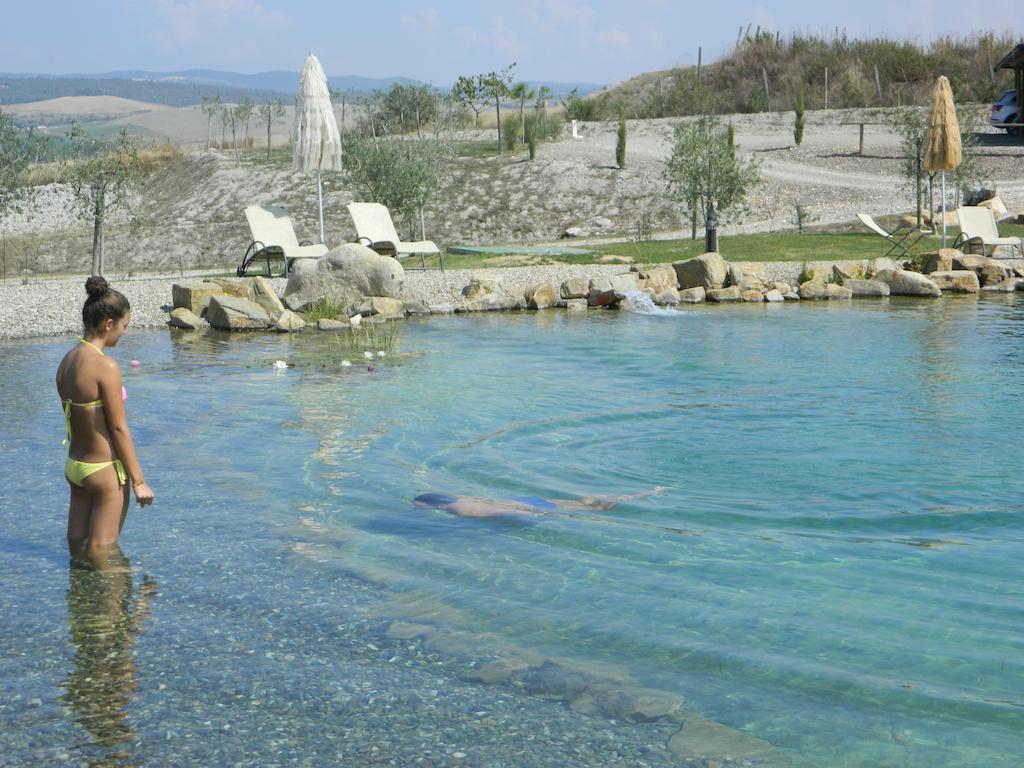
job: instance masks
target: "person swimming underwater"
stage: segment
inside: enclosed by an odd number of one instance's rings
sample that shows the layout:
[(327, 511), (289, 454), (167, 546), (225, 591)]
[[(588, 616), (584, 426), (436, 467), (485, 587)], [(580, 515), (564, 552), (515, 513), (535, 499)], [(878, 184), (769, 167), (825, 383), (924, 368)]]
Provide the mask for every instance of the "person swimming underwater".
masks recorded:
[(471, 496), (462, 496), (439, 492), (429, 492), (418, 495), (412, 501), (417, 508), (432, 508), (442, 510), (463, 517), (480, 518), (518, 516), (541, 516), (561, 511), (608, 511), (620, 502), (647, 497), (658, 493), (664, 488), (656, 486), (654, 489), (634, 494), (604, 497), (585, 496), (577, 500), (562, 500), (554, 501), (537, 497), (518, 497), (506, 499), (494, 499)]

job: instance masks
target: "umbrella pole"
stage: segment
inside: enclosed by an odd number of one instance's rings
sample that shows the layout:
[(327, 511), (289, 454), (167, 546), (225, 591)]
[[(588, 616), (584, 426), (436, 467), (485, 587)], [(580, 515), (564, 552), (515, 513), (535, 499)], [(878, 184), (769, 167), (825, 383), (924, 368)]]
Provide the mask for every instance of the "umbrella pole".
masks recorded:
[(942, 197), (942, 247), (947, 248), (947, 224), (946, 207), (947, 203), (946, 194), (946, 175), (944, 170), (941, 177)]
[(319, 214), (320, 236), (320, 243), (325, 244), (324, 219), (323, 207), (322, 182), (321, 173), (319, 169), (317, 171), (317, 184), (318, 194)]

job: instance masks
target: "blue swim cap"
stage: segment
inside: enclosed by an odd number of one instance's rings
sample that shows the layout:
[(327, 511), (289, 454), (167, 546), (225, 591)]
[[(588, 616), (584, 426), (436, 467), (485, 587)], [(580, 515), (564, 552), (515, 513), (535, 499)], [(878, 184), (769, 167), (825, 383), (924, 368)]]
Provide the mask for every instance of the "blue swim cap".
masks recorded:
[(415, 502), (428, 506), (441, 508), (456, 502), (458, 497), (450, 494), (432, 492), (423, 494), (414, 497)]

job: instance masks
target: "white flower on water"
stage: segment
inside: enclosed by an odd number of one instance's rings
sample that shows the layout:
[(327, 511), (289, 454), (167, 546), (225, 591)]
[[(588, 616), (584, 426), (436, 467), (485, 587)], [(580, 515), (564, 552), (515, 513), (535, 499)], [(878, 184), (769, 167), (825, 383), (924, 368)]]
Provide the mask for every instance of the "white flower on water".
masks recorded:
[(372, 352), (368, 351), (364, 351), (363, 356), (367, 359), (371, 359), (375, 356)]
[(387, 352), (383, 350), (379, 350), (376, 355), (381, 358), (385, 357), (387, 354)]
[(273, 364), (273, 368), (278, 369), (286, 369), (288, 366), (286, 362), (282, 360), (276, 360)]
[(342, 360), (340, 364), (343, 367), (349, 367), (353, 364), (348, 360)]

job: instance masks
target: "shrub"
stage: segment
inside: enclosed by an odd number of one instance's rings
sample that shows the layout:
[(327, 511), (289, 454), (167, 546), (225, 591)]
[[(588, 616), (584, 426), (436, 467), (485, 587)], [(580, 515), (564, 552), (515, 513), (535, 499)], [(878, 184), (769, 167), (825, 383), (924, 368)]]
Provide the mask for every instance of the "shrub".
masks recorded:
[(536, 156), (537, 145), (536, 128), (536, 121), (531, 120), (527, 120), (525, 128), (525, 138), (530, 160), (534, 160)]
[(794, 139), (796, 146), (800, 146), (802, 142), (805, 124), (805, 96), (802, 87), (797, 93), (795, 108)]
[(616, 163), (619, 169), (624, 169), (626, 162), (626, 152), (627, 130), (625, 111), (624, 107), (620, 106), (619, 113), (619, 121), (615, 153)]
[(521, 125), (518, 117), (513, 116), (509, 118), (502, 119), (502, 145), (504, 150), (512, 152), (516, 150), (520, 142), (520, 135)]

